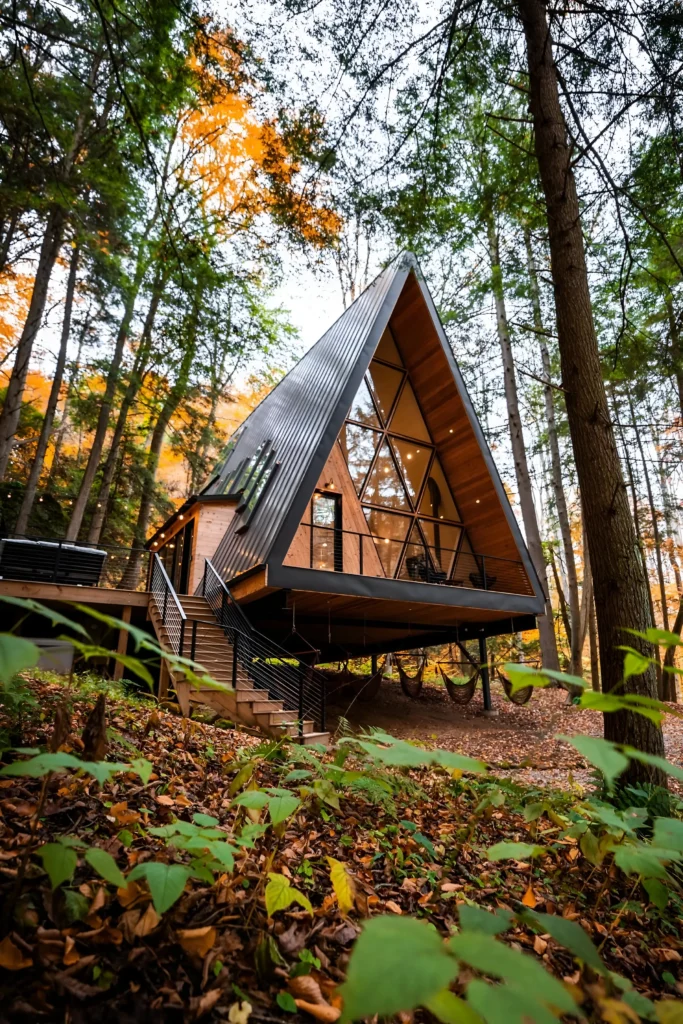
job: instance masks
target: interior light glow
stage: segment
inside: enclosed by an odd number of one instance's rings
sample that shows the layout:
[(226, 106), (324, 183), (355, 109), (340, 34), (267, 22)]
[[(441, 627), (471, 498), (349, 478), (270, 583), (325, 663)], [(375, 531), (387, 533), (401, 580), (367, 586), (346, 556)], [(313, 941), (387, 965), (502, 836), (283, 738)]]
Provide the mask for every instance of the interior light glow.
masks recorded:
[(180, 521), (184, 520), (184, 515), (182, 514), (178, 516)]
[(160, 535), (163, 540), (165, 537), (165, 533), (161, 533)]
[(412, 455), (411, 454), (407, 454), (407, 458), (408, 460), (412, 459)]
[(480, 503), (480, 499), (476, 499), (475, 503), (479, 504)]
[(449, 432), (451, 434), (453, 433), (453, 429), (450, 429)]

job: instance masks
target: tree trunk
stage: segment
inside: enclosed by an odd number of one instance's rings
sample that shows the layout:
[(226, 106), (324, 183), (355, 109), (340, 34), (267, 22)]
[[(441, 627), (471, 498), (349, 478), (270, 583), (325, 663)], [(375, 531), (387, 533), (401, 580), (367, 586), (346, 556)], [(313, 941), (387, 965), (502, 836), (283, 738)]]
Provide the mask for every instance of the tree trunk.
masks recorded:
[(40, 252), (34, 285), (28, 312), (16, 350), (15, 361), (10, 378), (0, 419), (0, 480), (5, 477), (21, 412), (23, 398), (34, 342), (43, 318), (50, 279), (62, 242), (64, 226), (64, 215), (61, 208), (54, 206), (48, 216)]
[[(578, 198), (572, 168), (573, 151), (568, 142), (567, 127), (560, 103), (551, 36), (543, 0), (517, 0), (526, 39), (529, 76), (529, 102), (534, 125), (534, 142), (546, 205), (558, 336), (568, 420), (586, 522), (595, 595), (603, 689), (608, 692), (622, 687), (629, 692), (657, 698), (657, 681), (654, 665), (623, 683), (622, 658), (615, 646), (629, 643), (651, 658), (652, 646), (624, 630), (645, 630), (652, 625), (646, 580), (638, 549), (606, 398), (591, 304)], [(661, 756), (665, 752), (661, 728), (643, 716), (628, 710), (605, 714), (605, 737)], [(652, 781), (666, 786), (666, 776), (660, 771), (633, 761), (622, 778), (630, 782)]]
[(492, 287), (495, 303), (497, 330), (503, 361), (504, 381), (509, 427), (520, 505), (529, 553), (545, 595), (545, 613), (538, 618), (540, 643), (543, 666), (553, 670), (559, 669), (556, 639), (553, 626), (552, 608), (548, 595), (547, 573), (534, 502), (519, 408), (514, 363), (508, 326), (499, 251), (499, 241), (492, 210), (487, 213), (487, 225)]
[[(10, 378), (0, 419), (0, 481), (5, 476), (20, 416), (27, 375), (34, 342), (41, 325), (46, 303), (49, 284), (54, 265), (62, 243), (66, 220), (65, 210), (54, 203), (49, 209), (29, 309), (17, 347), (15, 361)], [(68, 182), (82, 147), (87, 116), (90, 107), (84, 107), (78, 114), (70, 144), (58, 173), (58, 181), (64, 187)], [(93, 88), (102, 59), (103, 51), (98, 51), (94, 56), (88, 79), (89, 95), (94, 95)]]
[(683, 422), (683, 354), (681, 350), (679, 325), (677, 319), (671, 295), (667, 295), (665, 302), (669, 324), (669, 330), (671, 346), (671, 355), (674, 373), (676, 381), (679, 404), (679, 409), (681, 417), (681, 422)]
[(54, 420), (63, 378), (70, 332), (74, 296), (79, 256), (79, 248), (76, 244), (72, 251), (66, 294), (63, 320), (59, 351), (50, 393), (33, 463), (31, 467), (14, 533), (20, 537), (25, 534), (28, 524), (44, 462)]
[(658, 523), (652, 488), (646, 459), (630, 393), (628, 397), (629, 410), (643, 469), (650, 512), (660, 593), (663, 628), (668, 631), (669, 627), (669, 621), (667, 600), (662, 558), (662, 549)]
[(66, 387), (66, 392), (59, 426), (55, 432), (54, 448), (46, 485), (48, 490), (54, 478), (60, 458), (62, 444), (68, 427), (70, 402), (74, 387), (80, 368), (82, 349), (91, 324), (91, 317), (87, 315), (79, 335), (76, 357), (72, 364)]
[[(668, 702), (677, 703), (678, 699), (677, 694), (676, 674), (671, 671), (675, 665), (675, 654), (678, 649), (677, 646), (672, 645), (667, 648), (664, 659), (664, 688), (665, 694), (663, 699)], [(680, 637), (683, 627), (683, 593), (679, 597), (679, 605), (675, 621), (671, 631)]]
[(551, 475), (553, 491), (562, 541), (567, 579), (568, 599), (571, 628), (571, 646), (570, 673), (582, 676), (582, 656), (583, 638), (580, 628), (580, 606), (578, 581), (569, 515), (563, 483), (562, 466), (555, 415), (554, 398), (551, 382), (550, 359), (542, 317), (538, 276), (534, 258), (531, 232), (525, 224), (524, 231), (534, 326), (537, 330), (545, 380), (544, 389), (544, 401), (551, 465)]
[(126, 301), (123, 318), (120, 324), (112, 357), (93, 439), (86, 466), (66, 534), (66, 541), (77, 540), (99, 464), (111, 416), (112, 405), (118, 382), (121, 364), (133, 317), (136, 300), (148, 265), (144, 258), (147, 242), (144, 238), (139, 249), (134, 280)]
[(588, 626), (589, 634), (591, 677), (592, 690), (600, 692), (601, 688), (599, 666), (599, 658), (597, 624), (594, 596), (591, 590)]
[(98, 497), (88, 531), (87, 542), (93, 544), (99, 543), (106, 516), (113, 479), (116, 470), (119, 446), (124, 432), (128, 416), (142, 383), (150, 350), (153, 327), (167, 275), (162, 269), (166, 264), (159, 263), (148, 310), (138, 350), (127, 388), (124, 394), (107, 458), (104, 465)]
[(196, 310), (193, 315), (193, 323), (176, 379), (165, 400), (152, 434), (144, 476), (138, 516), (128, 562), (119, 587), (123, 589), (135, 589), (138, 584), (143, 549), (147, 536), (152, 509), (156, 476), (165, 434), (171, 419), (186, 393), (196, 348), (198, 314)]

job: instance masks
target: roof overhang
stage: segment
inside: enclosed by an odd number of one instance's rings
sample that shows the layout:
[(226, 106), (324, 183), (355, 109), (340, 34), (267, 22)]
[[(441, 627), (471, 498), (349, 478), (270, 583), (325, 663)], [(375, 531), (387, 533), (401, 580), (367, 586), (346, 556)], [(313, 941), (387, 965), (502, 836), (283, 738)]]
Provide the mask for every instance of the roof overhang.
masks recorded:
[(159, 526), (153, 535), (149, 537), (144, 546), (149, 549), (161, 540), (161, 534), (169, 533), (181, 521), (193, 511), (195, 506), (209, 504), (237, 505), (239, 501), (238, 497), (229, 498), (224, 495), (205, 495), (200, 493), (192, 495), (185, 500), (164, 523)]

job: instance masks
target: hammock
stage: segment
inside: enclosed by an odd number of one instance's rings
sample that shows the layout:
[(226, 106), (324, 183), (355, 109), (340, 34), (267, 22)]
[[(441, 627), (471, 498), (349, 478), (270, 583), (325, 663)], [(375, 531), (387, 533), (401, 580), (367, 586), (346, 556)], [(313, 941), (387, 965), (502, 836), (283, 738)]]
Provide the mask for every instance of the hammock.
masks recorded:
[(516, 705), (524, 705), (528, 702), (532, 695), (534, 687), (532, 685), (513, 691), (511, 680), (503, 673), (498, 668), (497, 672), (507, 698)]
[(398, 670), (401, 687), (405, 695), (413, 700), (419, 697), (423, 684), (423, 676), (425, 665), (424, 661), (413, 678), (409, 677), (404, 670), (398, 657), (395, 657), (395, 662)]
[(457, 704), (464, 705), (469, 703), (474, 695), (479, 677), (481, 668), (475, 667), (470, 677), (464, 682), (457, 683), (448, 676), (440, 664), (438, 664), (439, 670), (445, 684), (448, 693), (452, 701)]
[(369, 702), (373, 700), (378, 696), (383, 678), (384, 672), (384, 664), (373, 676), (355, 676), (353, 680), (353, 684), (360, 702)]

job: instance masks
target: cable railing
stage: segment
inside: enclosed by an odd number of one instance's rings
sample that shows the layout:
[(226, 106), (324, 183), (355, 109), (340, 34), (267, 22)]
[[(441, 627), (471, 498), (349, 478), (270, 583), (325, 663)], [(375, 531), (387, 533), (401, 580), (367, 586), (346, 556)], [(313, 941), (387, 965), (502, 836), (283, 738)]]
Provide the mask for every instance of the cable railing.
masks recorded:
[(325, 676), (315, 668), (302, 662), (295, 656), (253, 628), (251, 624), (210, 560), (206, 558), (202, 587), (202, 592), (233, 649), (233, 686), (237, 684), (239, 667), (243, 670), (254, 687), (268, 692), (270, 698), (282, 702), (284, 709), (295, 713), (301, 739), (305, 720), (312, 720), (316, 731), (325, 732)]
[(172, 649), (175, 654), (181, 655), (184, 647), (184, 638), (187, 616), (173, 587), (159, 555), (155, 553), (153, 557), (149, 585), (149, 589), (167, 633)]
[(14, 536), (0, 539), (0, 579), (63, 585), (96, 587), (102, 589), (129, 589), (139, 591), (147, 590), (150, 552), (144, 548), (136, 549), (119, 545), (81, 543), (43, 537)]
[(298, 557), (295, 564), (319, 570), (333, 571), (472, 589), (534, 596), (533, 587), (522, 562), (445, 546), (435, 541), (431, 543), (346, 530), (332, 526), (302, 523), (299, 528), (305, 541), (296, 547)]

